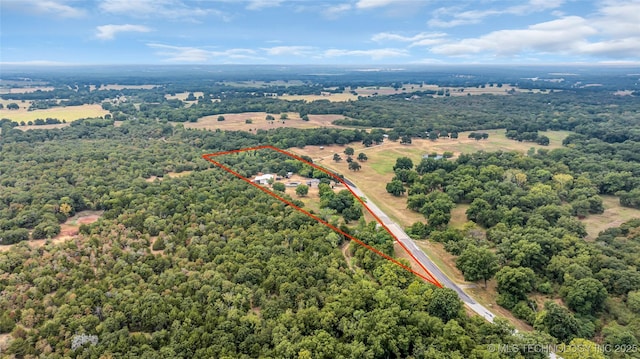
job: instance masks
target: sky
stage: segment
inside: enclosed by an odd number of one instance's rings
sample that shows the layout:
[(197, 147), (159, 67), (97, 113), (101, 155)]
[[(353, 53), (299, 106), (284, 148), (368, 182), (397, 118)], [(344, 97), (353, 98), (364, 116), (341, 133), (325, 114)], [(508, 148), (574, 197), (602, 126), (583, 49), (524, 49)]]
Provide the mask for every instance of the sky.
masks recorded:
[(324, 65), (410, 64), (640, 64), (640, 0), (334, 0), (330, 1), (316, 0), (0, 0), (0, 64), (51, 65), (170, 64), (312, 64)]

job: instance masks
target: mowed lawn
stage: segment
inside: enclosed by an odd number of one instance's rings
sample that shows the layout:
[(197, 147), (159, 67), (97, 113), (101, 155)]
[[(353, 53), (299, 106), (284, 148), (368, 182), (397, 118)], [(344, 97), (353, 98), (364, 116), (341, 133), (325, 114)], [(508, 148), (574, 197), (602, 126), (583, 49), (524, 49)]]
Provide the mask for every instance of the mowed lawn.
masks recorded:
[(23, 104), (19, 103), (21, 107), (19, 110), (9, 110), (5, 108), (0, 110), (0, 118), (7, 118), (15, 122), (19, 122), (24, 121), (25, 123), (38, 119), (55, 118), (69, 122), (83, 118), (96, 117), (100, 117), (110, 113), (97, 104), (89, 104), (78, 106), (56, 107), (48, 109), (29, 111), (25, 108), (22, 107)]
[[(540, 132), (550, 138), (550, 146), (541, 146), (534, 143), (513, 141), (505, 137), (505, 129), (481, 131), (490, 134), (488, 139), (479, 141), (468, 138), (469, 132), (460, 133), (458, 139), (441, 138), (435, 141), (423, 139), (414, 139), (410, 145), (405, 145), (387, 140), (380, 146), (365, 147), (360, 143), (353, 143), (349, 145), (355, 149), (354, 160), (361, 151), (368, 155), (368, 161), (362, 163), (361, 171), (350, 171), (343, 151), (348, 146), (324, 146), (321, 150), (319, 146), (307, 146), (302, 149), (291, 149), (296, 153), (310, 156), (317, 163), (323, 166), (342, 173), (364, 191), (368, 197), (372, 200), (393, 219), (404, 226), (409, 226), (415, 222), (425, 220), (423, 216), (406, 208), (406, 195), (399, 197), (392, 196), (386, 192), (386, 185), (394, 176), (393, 167), (397, 158), (405, 156), (411, 158), (414, 164), (418, 164), (424, 155), (434, 152), (441, 154), (446, 151), (453, 152), (455, 157), (462, 153), (472, 153), (480, 150), (493, 151), (497, 150), (527, 152), (531, 147), (551, 149), (561, 147), (562, 140), (571, 132), (565, 131)], [(455, 215), (451, 224), (459, 228), (466, 221), (465, 208), (454, 209)], [(343, 160), (337, 163), (332, 160), (334, 153), (338, 153), (342, 156)]]

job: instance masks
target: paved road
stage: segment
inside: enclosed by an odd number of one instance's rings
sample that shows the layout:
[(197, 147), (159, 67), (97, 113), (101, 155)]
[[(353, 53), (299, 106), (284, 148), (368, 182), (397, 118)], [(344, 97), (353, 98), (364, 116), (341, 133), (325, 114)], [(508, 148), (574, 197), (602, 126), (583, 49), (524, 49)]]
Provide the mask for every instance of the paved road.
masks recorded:
[[(475, 301), (441, 271), (429, 257), (426, 253), (424, 253), (399, 225), (392, 220), (374, 203), (368, 200), (367, 205), (389, 229), (413, 255), (443, 286), (454, 290), (465, 304), (476, 313), (492, 323), (496, 316), (485, 307)], [(350, 181), (345, 178), (345, 181), (353, 192), (360, 197), (366, 197), (366, 195)]]

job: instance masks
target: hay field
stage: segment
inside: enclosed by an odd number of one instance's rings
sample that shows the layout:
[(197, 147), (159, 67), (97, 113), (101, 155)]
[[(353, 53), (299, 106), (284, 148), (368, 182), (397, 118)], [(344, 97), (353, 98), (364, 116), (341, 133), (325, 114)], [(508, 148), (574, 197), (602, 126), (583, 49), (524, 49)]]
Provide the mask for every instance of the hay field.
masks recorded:
[(298, 100), (302, 100), (306, 102), (311, 102), (321, 100), (327, 100), (331, 102), (338, 102), (355, 101), (359, 97), (348, 92), (344, 92), (342, 93), (329, 93), (322, 95), (285, 95), (277, 97), (282, 100), (294, 101)]
[(55, 89), (54, 87), (48, 86), (35, 86), (31, 87), (13, 87), (15, 88), (0, 87), (0, 95), (5, 94), (31, 93), (39, 90), (44, 92), (45, 91), (51, 91)]
[[(165, 96), (166, 99), (178, 99), (182, 101), (191, 102), (195, 102), (198, 100), (192, 101), (185, 101), (188, 96), (190, 92), (183, 92), (181, 93), (177, 93), (173, 95), (167, 94)], [(193, 93), (197, 100), (197, 98), (204, 95), (204, 93), (202, 92), (193, 92)]]
[(25, 121), (23, 122), (33, 121), (37, 119), (56, 118), (60, 120), (72, 121), (83, 118), (92, 117), (100, 117), (110, 113), (97, 104), (87, 104), (79, 106), (56, 107), (48, 109), (29, 111), (25, 108), (23, 108), (24, 103), (18, 103), (21, 107), (19, 110), (0, 109), (0, 118), (7, 118), (15, 122)]
[(4, 118), (8, 118), (16, 122), (25, 121), (23, 122), (33, 121), (37, 119), (56, 118), (60, 120), (72, 121), (83, 118), (92, 117), (100, 117), (110, 113), (102, 109), (101, 105), (96, 104), (88, 105), (61, 107), (57, 107), (48, 109), (29, 111), (23, 108), (19, 110), (0, 110), (0, 117)]
[[(212, 130), (218, 129), (223, 130), (236, 130), (254, 132), (259, 129), (264, 130), (279, 128), (299, 128), (304, 129), (324, 127), (345, 128), (341, 126), (336, 126), (331, 123), (334, 121), (345, 117), (341, 115), (309, 115), (309, 121), (303, 121), (297, 113), (287, 113), (289, 119), (285, 120), (280, 120), (280, 114), (271, 114), (275, 119), (275, 121), (266, 121), (267, 112), (247, 112), (245, 113), (223, 114), (225, 121), (217, 121), (219, 115), (208, 116), (201, 118), (196, 123), (184, 123), (185, 128), (207, 129)], [(248, 124), (244, 121), (249, 119), (253, 122)]]

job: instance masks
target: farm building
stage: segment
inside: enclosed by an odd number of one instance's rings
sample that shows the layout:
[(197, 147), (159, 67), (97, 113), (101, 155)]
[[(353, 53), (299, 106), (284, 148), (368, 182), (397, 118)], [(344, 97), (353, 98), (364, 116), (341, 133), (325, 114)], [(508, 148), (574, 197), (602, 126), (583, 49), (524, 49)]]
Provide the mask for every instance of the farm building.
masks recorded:
[(270, 180), (274, 180), (275, 178), (276, 177), (272, 174), (263, 174), (265, 175), (256, 176), (253, 180), (254, 183), (262, 184), (263, 185), (268, 184)]

